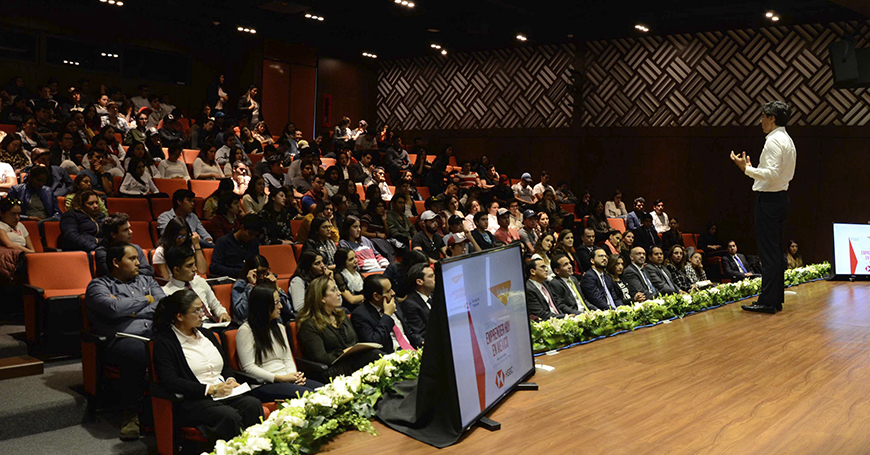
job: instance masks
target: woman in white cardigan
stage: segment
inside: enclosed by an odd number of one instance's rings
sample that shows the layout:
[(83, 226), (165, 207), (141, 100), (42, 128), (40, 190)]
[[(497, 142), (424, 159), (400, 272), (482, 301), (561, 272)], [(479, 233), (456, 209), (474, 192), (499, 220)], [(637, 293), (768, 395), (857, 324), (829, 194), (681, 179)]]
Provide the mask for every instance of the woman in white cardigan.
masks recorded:
[(265, 403), (295, 398), (305, 392), (321, 387), (322, 384), (308, 379), (297, 370), (289, 344), (285, 327), (279, 322), (281, 307), (278, 291), (273, 283), (264, 283), (256, 286), (252, 289), (248, 298), (248, 320), (239, 328), (236, 338), (237, 352), (241, 370), (267, 383), (252, 390), (251, 394)]
[(127, 174), (125, 175), (119, 188), (120, 195), (131, 197), (139, 197), (156, 195), (160, 193), (148, 172), (146, 172), (146, 164), (143, 158), (133, 156), (130, 160), (128, 164)]
[(193, 164), (193, 171), (194, 179), (203, 179), (216, 180), (224, 178), (225, 175), (220, 165), (216, 163), (216, 149), (212, 144), (208, 144), (200, 151), (199, 155), (195, 160)]

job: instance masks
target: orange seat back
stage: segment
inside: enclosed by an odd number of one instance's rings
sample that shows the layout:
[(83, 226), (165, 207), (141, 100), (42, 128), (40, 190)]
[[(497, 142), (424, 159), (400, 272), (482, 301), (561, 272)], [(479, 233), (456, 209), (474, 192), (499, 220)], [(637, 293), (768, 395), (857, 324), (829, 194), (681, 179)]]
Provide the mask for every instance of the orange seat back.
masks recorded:
[(683, 243), (685, 247), (692, 247), (697, 249), (697, 243), (696, 245), (694, 234), (687, 233), (683, 233), (682, 236)]
[(193, 179), (189, 181), (190, 185), (190, 189), (194, 192), (196, 198), (206, 198), (210, 196), (213, 192), (217, 190), (219, 185), (219, 181), (215, 180), (197, 180)]
[(430, 197), (431, 197), (430, 191), (428, 187), (422, 186), (418, 186), (420, 187), (416, 187), (417, 191), (424, 201)]
[(130, 226), (132, 230), (132, 237), (131, 242), (139, 246), (144, 250), (155, 248), (149, 229), (149, 222), (145, 221), (130, 221)]
[(223, 335), (226, 341), (225, 348), (230, 368), (237, 371), (241, 371), (238, 359), (236, 345), (236, 337), (238, 330), (228, 330), (223, 332)]
[(212, 291), (214, 292), (215, 296), (224, 308), (227, 310), (228, 314), (232, 315), (232, 290), (233, 284), (220, 284), (212, 287)]
[(156, 221), (159, 215), (173, 208), (171, 199), (172, 194), (169, 194), (170, 198), (154, 198), (150, 200), (152, 219)]
[(27, 264), (28, 282), (33, 286), (47, 290), (84, 290), (92, 278), (90, 265), (87, 253), (82, 251), (72, 252), (50, 252), (39, 254), (27, 255)]
[(61, 213), (65, 213), (66, 207), (65, 202), (66, 196), (57, 196), (57, 199), (56, 197), (58, 207), (61, 212)]
[(292, 244), (294, 255), (297, 261), (297, 264), (300, 258), (302, 251), (303, 244), (300, 243)]
[(356, 183), (356, 187), (357, 193), (359, 196), (361, 200), (365, 200), (365, 190), (364, 186), (360, 183)]
[(18, 129), (16, 125), (6, 124), (0, 124), (0, 131), (2, 131), (10, 135), (15, 134), (17, 133)]
[(626, 230), (626, 224), (624, 219), (620, 218), (608, 218), (607, 220), (611, 228), (619, 231), (623, 234)]
[(114, 194), (119, 194), (120, 185), (121, 185), (123, 177), (113, 176), (112, 180), (113, 182), (113, 186)]
[(142, 221), (147, 222), (153, 220), (148, 200), (143, 198), (107, 198), (106, 202), (106, 206), (110, 213), (114, 213), (119, 212), (126, 213), (131, 221)]
[(259, 248), (260, 255), (266, 258), (273, 273), (280, 278), (287, 278), (292, 276), (295, 272), (297, 264), (291, 245), (264, 245)]
[(27, 230), (35, 251), (38, 253), (44, 252), (44, 247), (42, 235), (40, 234), (38, 222), (34, 220), (28, 220), (26, 221), (20, 221), (20, 224), (24, 225)]
[(298, 234), (302, 226), (303, 222), (303, 220), (295, 220), (295, 219), (290, 221), (290, 222), (291, 231), (294, 236), (294, 237), (299, 235)]
[[(170, 200), (175, 191), (182, 189), (188, 189), (188, 181), (181, 179), (171, 179), (155, 178), (153, 180), (158, 189), (162, 192), (170, 196)], [(171, 199), (170, 202), (171, 205)]]
[(44, 233), (45, 245), (47, 249), (55, 249), (55, 250), (59, 248), (59, 239), (61, 234), (60, 225), (59, 221), (46, 221), (42, 223), (43, 233)]
[(423, 215), (421, 214), (426, 210), (425, 205), (425, 201), (414, 201), (415, 207), (419, 215)]
[(295, 357), (304, 358), (303, 352), (300, 344), (298, 338), (298, 332), (297, 325), (296, 321), (291, 321), (287, 323), (288, 329), (288, 332), (292, 346), (292, 351)]
[(199, 156), (200, 152), (199, 150), (191, 149), (183, 149), (183, 161), (187, 164), (192, 165), (195, 160)]

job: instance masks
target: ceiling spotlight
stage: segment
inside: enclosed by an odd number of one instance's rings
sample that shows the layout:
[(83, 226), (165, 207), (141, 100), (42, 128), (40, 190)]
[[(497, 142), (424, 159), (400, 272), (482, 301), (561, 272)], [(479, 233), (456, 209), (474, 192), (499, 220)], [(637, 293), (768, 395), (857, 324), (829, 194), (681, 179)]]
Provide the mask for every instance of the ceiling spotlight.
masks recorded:
[(395, 0), (395, 3), (400, 4), (402, 1), (403, 0)]
[(774, 15), (774, 13), (772, 12), (768, 12), (764, 15), (768, 18), (772, 18)]
[(316, 19), (319, 21), (323, 21), (324, 19), (324, 17), (320, 16)]
[(121, 1), (117, 1), (116, 4), (116, 6), (122, 6), (125, 4)]
[(244, 30), (243, 27), (237, 27), (238, 32), (239, 31), (243, 31)]
[(65, 64), (68, 64), (69, 63), (68, 60), (63, 60), (64, 65)]
[(80, 65), (79, 62), (74, 62), (75, 66), (79, 66)]
[(106, 53), (101, 53), (101, 56), (105, 57), (106, 55)]
[(106, 0), (100, 0), (100, 2), (105, 3), (108, 1)]
[(306, 14), (305, 17), (308, 18), (312, 18), (312, 15), (310, 14)]
[(436, 49), (441, 49), (441, 45), (435, 44), (431, 44), (430, 47)]
[(409, 2), (407, 6), (410, 8), (414, 8), (415, 6), (416, 5), (412, 2)]
[(521, 41), (527, 41), (527, 37), (522, 34), (518, 34), (517, 36), (516, 34), (516, 39), (520, 40)]
[(108, 3), (114, 5), (116, 3), (115, 0), (108, 0)]
[(639, 24), (638, 24), (634, 27), (638, 30), (644, 32), (648, 32), (649, 30), (646, 26)]
[(442, 56), (443, 55), (447, 55), (447, 51), (443, 49), (441, 51)]
[(771, 20), (775, 22), (780, 20), (781, 19), (777, 16), (773, 16), (772, 18), (771, 16)]
[(408, 5), (408, 1), (404, 0), (402, 0), (400, 3), (401, 5), (406, 6)]
[(255, 34), (258, 32), (254, 29), (251, 29), (250, 32), (251, 34)]

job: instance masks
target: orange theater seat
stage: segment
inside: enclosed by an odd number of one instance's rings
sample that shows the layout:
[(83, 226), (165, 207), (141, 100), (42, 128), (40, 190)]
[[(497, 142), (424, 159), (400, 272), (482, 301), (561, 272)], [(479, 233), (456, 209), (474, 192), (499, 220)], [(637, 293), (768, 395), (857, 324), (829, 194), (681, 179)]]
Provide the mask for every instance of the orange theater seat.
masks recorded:
[(169, 179), (155, 178), (153, 180), (158, 189), (162, 192), (167, 194), (171, 197), (175, 191), (182, 189), (188, 189), (188, 181), (181, 179)]
[(60, 225), (59, 221), (46, 221), (41, 224), (42, 233), (45, 243), (46, 250), (55, 251), (59, 249), (60, 236), (61, 234)]
[(421, 214), (426, 210), (425, 205), (425, 201), (414, 201), (415, 207), (419, 215), (423, 215)]
[(197, 180), (193, 179), (189, 181), (190, 184), (190, 188), (194, 193), (197, 198), (205, 198), (209, 197), (212, 193), (218, 189), (219, 184), (219, 180)]
[(26, 255), (28, 283), (25, 287), (24, 305), (25, 321), (25, 336), (30, 341), (38, 341), (44, 334), (60, 332), (51, 325), (51, 316), (56, 313), (58, 321), (64, 319), (64, 311), (54, 311), (55, 307), (71, 300), (74, 308), (78, 306), (78, 297), (85, 293), (87, 285), (92, 280), (90, 261), (86, 252), (78, 251), (74, 252), (57, 252)]
[(151, 207), (151, 213), (152, 219), (156, 221), (160, 214), (173, 209), (171, 197), (172, 196), (170, 193), (170, 198), (155, 198), (151, 199), (150, 203)]
[(424, 201), (430, 197), (431, 197), (430, 191), (428, 187), (424, 186), (418, 186), (420, 187), (416, 187), (417, 191)]
[(233, 284), (220, 284), (212, 287), (212, 289), (216, 297), (223, 307), (227, 310), (228, 314), (232, 315), (232, 290)]
[(683, 233), (682, 236), (683, 243), (686, 248), (692, 247), (697, 249), (697, 243), (696, 245), (694, 234), (687, 233)]
[(260, 253), (268, 262), (273, 273), (280, 279), (291, 278), (296, 271), (297, 263), (291, 245), (264, 245), (259, 247)]
[(190, 149), (183, 149), (183, 161), (187, 164), (192, 165), (193, 163), (200, 154), (200, 150)]
[(147, 222), (153, 220), (148, 200), (143, 198), (107, 198), (106, 202), (106, 206), (110, 213), (114, 213), (119, 212), (126, 213), (131, 221), (142, 221)]
[(132, 237), (131, 242), (139, 246), (144, 250), (153, 249), (155, 246), (149, 230), (149, 221), (130, 221), (130, 226), (132, 230)]
[(620, 218), (606, 218), (611, 228), (619, 231), (622, 233), (626, 232), (627, 227), (624, 219)]
[(0, 124), (0, 131), (2, 131), (10, 135), (15, 134), (17, 133), (18, 129), (16, 125), (6, 124)]
[(25, 221), (20, 221), (20, 225), (21, 223), (27, 230), (35, 251), (38, 253), (44, 252), (44, 245), (43, 238), (39, 230), (39, 226), (37, 221), (31, 220)]

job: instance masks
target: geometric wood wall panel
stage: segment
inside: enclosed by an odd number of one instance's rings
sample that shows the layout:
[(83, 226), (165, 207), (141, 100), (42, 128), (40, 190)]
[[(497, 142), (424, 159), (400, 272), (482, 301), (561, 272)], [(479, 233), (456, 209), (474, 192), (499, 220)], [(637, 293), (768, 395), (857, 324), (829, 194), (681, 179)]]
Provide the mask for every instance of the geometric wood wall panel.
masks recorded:
[(773, 27), (756, 30), (741, 30), (588, 42), (584, 56), (584, 76), (581, 125), (587, 127), (749, 126), (758, 124), (761, 104), (778, 98), (792, 105), (791, 125), (865, 125), (870, 123), (870, 92), (866, 89), (843, 90), (833, 88), (833, 78), (827, 45), (846, 36), (859, 35), (858, 47), (867, 47), (870, 40), (870, 24), (856, 21), (839, 23)]
[(569, 71), (573, 69), (577, 47), (573, 44), (561, 44), (478, 52), (386, 61), (381, 63), (378, 78), (377, 111), (379, 122), (388, 124), (395, 130), (522, 128), (560, 128), (570, 126), (573, 113), (573, 95)]

